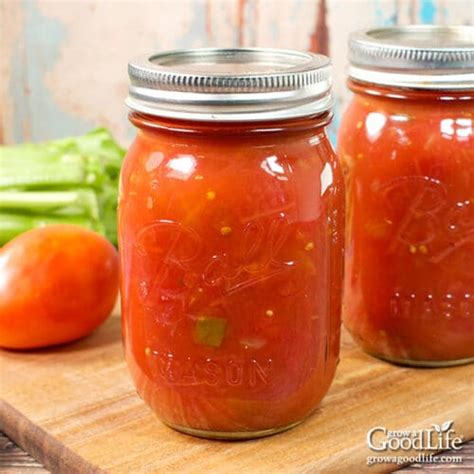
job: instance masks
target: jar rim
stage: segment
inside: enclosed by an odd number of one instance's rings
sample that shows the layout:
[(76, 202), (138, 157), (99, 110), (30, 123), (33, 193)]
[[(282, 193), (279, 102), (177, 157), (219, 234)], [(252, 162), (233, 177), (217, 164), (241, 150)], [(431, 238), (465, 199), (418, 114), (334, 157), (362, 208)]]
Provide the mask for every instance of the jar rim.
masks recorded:
[(263, 48), (200, 48), (172, 51), (141, 57), (130, 62), (128, 67), (130, 86), (126, 103), (130, 109), (149, 115), (186, 120), (232, 122), (279, 120), (315, 115), (330, 110), (332, 106), (331, 85), (331, 66), (329, 58), (323, 55), (292, 50)]
[(474, 88), (474, 27), (468, 26), (407, 25), (394, 27), (370, 29), (353, 32), (349, 38), (349, 76), (359, 81), (391, 86), (424, 89), (465, 90)]

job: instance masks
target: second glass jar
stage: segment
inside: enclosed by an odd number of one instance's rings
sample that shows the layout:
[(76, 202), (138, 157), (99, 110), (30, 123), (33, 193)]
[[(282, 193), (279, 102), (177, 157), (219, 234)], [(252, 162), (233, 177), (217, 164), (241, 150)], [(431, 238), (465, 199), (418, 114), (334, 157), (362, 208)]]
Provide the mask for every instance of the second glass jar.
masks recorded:
[(369, 353), (396, 363), (421, 366), (440, 366), (461, 364), (474, 360), (474, 140), (473, 127), (474, 105), (474, 78), (468, 67), (474, 68), (473, 28), (413, 26), (375, 30), (353, 34), (350, 43), (351, 64), (349, 86), (354, 96), (343, 118), (339, 135), (339, 153), (345, 168), (347, 189), (347, 242), (345, 286), (344, 322), (358, 343)]

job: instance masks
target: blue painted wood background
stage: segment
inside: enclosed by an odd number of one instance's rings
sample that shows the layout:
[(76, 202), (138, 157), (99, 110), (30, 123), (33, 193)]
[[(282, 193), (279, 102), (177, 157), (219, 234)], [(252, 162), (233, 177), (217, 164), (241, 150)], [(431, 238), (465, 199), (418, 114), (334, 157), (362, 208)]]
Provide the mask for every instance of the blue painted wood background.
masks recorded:
[(41, 140), (82, 133), (98, 125), (108, 126), (125, 145), (134, 133), (127, 120), (123, 101), (127, 91), (126, 64), (131, 57), (166, 49), (205, 46), (263, 46), (293, 48), (320, 52), (331, 55), (334, 66), (335, 117), (330, 132), (333, 139), (348, 95), (345, 87), (346, 55), (346, 36), (352, 30), (373, 26), (415, 23), (458, 24), (474, 24), (474, 1), (468, 0), (76, 0), (0, 0), (1, 68), (0, 96), (1, 100), (0, 141), (7, 143)]

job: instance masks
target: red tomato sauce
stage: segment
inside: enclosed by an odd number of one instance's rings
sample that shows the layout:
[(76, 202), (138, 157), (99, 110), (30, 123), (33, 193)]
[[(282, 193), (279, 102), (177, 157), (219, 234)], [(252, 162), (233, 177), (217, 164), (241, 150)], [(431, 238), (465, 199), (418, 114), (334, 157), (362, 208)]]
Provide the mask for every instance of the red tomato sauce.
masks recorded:
[(343, 313), (344, 323), (367, 352), (398, 362), (416, 364), (463, 361), (474, 357), (474, 137), (473, 132), (474, 92), (419, 91), (383, 87), (348, 81), (355, 95), (342, 121), (339, 136), (339, 151), (346, 175), (347, 197), (347, 235), (345, 300)]
[(330, 386), (338, 360), (342, 275), (343, 221), (343, 177), (323, 127), (328, 117), (258, 124), (216, 124), (183, 122), (153, 118), (133, 113), (130, 119), (140, 130), (128, 153), (122, 173), (119, 220), (122, 266), (122, 301), (126, 357), (140, 395), (166, 424), (196, 434), (229, 437), (281, 430), (300, 421), (314, 410)]

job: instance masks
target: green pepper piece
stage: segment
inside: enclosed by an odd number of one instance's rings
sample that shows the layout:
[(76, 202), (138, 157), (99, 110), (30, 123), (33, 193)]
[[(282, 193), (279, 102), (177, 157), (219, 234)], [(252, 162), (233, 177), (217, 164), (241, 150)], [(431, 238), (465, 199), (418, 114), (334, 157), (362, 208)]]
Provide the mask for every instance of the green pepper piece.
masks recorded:
[(225, 334), (227, 323), (227, 319), (207, 316), (200, 316), (196, 323), (194, 336), (197, 343), (214, 347), (219, 347), (222, 343)]

